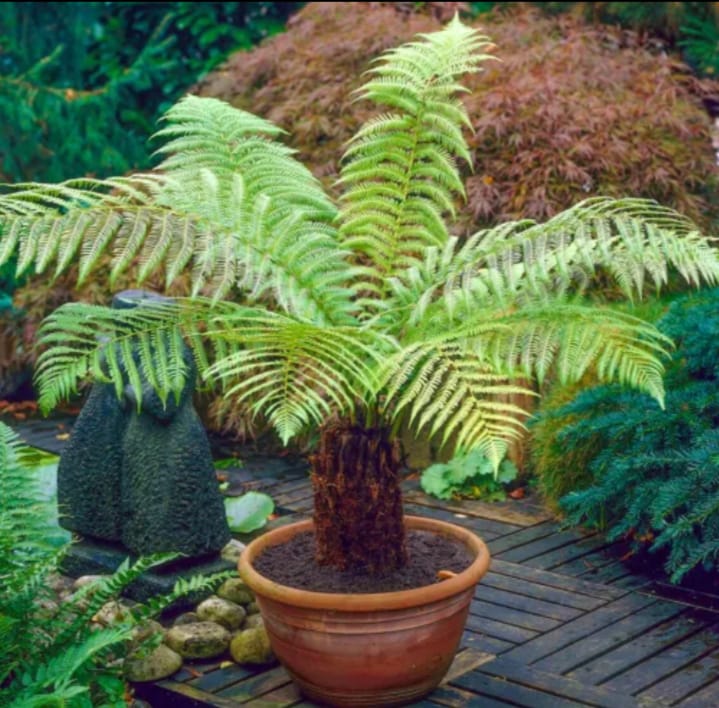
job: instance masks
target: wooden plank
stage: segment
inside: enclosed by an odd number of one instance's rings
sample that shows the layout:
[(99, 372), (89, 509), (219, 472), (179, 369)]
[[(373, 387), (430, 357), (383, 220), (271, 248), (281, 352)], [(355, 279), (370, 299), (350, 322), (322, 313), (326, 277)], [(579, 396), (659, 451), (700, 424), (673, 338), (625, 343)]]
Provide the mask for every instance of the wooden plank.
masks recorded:
[(576, 618), (583, 611), (564, 606), (490, 587), (480, 583), (475, 590), (474, 598), (499, 605), (559, 620), (567, 621)]
[(511, 523), (520, 527), (524, 527), (536, 524), (552, 518), (551, 513), (541, 504), (528, 497), (520, 501), (510, 500), (503, 502), (487, 502), (480, 500), (437, 500), (421, 491), (416, 484), (412, 485), (405, 483), (403, 487), (404, 497), (416, 503), (441, 503), (445, 508), (474, 516), (506, 523)]
[(504, 700), (510, 705), (523, 706), (527, 708), (575, 708), (582, 705), (589, 705), (588, 703), (561, 697), (555, 693), (549, 693), (531, 686), (523, 685), (509, 681), (502, 677), (495, 677), (484, 673), (481, 668), (470, 672), (456, 679), (451, 685), (479, 694), (476, 706), (482, 705), (485, 696), (498, 700)]
[(534, 558), (568, 545), (576, 544), (582, 537), (577, 532), (569, 531), (557, 531), (547, 536), (525, 544), (511, 548), (496, 554), (498, 558), (507, 561), (511, 561), (517, 563), (526, 563)]
[(508, 657), (519, 663), (531, 664), (548, 655), (567, 646), (604, 627), (655, 603), (652, 598), (640, 595), (630, 594), (582, 616), (538, 637), (508, 653)]
[(251, 699), (242, 705), (254, 708), (288, 708), (297, 704), (303, 700), (302, 695), (294, 682), (290, 682), (259, 697)]
[(572, 592), (610, 600), (627, 594), (624, 590), (586, 580), (571, 578), (557, 572), (545, 571), (497, 559), (492, 559), (491, 572), (522, 579), (553, 587), (562, 588)]
[(604, 708), (636, 708), (636, 700), (619, 692), (612, 691), (602, 687), (586, 686), (581, 682), (574, 679), (555, 675), (540, 671), (533, 667), (528, 667), (503, 657), (499, 657), (495, 660), (484, 665), (479, 669), (482, 673), (499, 678), (504, 678), (523, 685), (534, 688), (566, 698)]
[(431, 506), (426, 506), (405, 503), (403, 508), (405, 514), (413, 515), (440, 520), (446, 522), (460, 525), (472, 531), (483, 538), (485, 542), (495, 538), (499, 535), (497, 531), (488, 527), (480, 519), (458, 518), (454, 512), (439, 507)]
[(695, 693), (679, 704), (684, 708), (716, 708), (719, 704), (719, 681), (714, 681)]
[(517, 610), (478, 600), (472, 600), (470, 607), (470, 614), (503, 622), (539, 632), (546, 632), (560, 625), (561, 621)]
[(688, 614), (684, 614), (654, 628), (604, 654), (590, 663), (580, 667), (568, 675), (586, 684), (595, 685), (602, 683), (640, 663), (648, 679), (653, 676), (655, 682), (665, 677), (654, 663), (653, 656), (665, 649), (693, 635), (706, 626), (705, 620)]
[(311, 488), (311, 482), (306, 474), (298, 477), (276, 483), (273, 487), (278, 495), (289, 493), (300, 489)]
[(713, 651), (686, 666), (680, 671), (657, 683), (637, 695), (642, 698), (648, 700), (662, 701), (672, 704), (677, 703), (694, 695), (699, 691), (712, 684), (719, 679), (719, 651)]
[(662, 651), (651, 658), (651, 662), (643, 662), (605, 682), (602, 686), (631, 694), (636, 694), (654, 684), (661, 680), (686, 667), (706, 654), (710, 653), (719, 643), (719, 627), (715, 626), (701, 630), (696, 634)]
[(314, 507), (314, 500), (312, 496), (308, 498), (303, 500), (291, 502), (288, 507), (296, 512), (305, 514), (310, 515)]
[(704, 591), (693, 588), (688, 588), (670, 584), (666, 582), (652, 581), (645, 585), (641, 591), (664, 599), (676, 601), (703, 609), (714, 611), (719, 611), (719, 594)]
[(516, 594), (520, 594), (580, 610), (592, 610), (606, 603), (607, 598), (598, 598), (587, 595), (574, 593), (571, 589), (566, 590), (515, 577), (506, 576), (489, 572), (482, 580), (482, 585), (508, 591)]
[(470, 649), (490, 654), (498, 655), (515, 647), (514, 643), (509, 642), (496, 638), (490, 637), (482, 633), (478, 633), (469, 629), (465, 629), (461, 641), (460, 646), (467, 650)]
[(631, 615), (580, 638), (570, 645), (534, 663), (536, 668), (560, 674), (567, 673), (619, 645), (632, 640), (644, 633), (684, 612), (684, 608), (674, 603), (657, 602)]
[(485, 618), (481, 618), (471, 614), (467, 618), (466, 628), (471, 630), (515, 644), (519, 644), (527, 641), (537, 636), (537, 632), (501, 622)]
[(554, 521), (547, 521), (530, 526), (509, 534), (503, 535), (499, 538), (494, 540), (489, 544), (490, 550), (495, 557), (499, 557), (500, 554), (510, 549), (521, 546), (552, 535), (557, 532), (558, 526)]
[(215, 695), (226, 699), (232, 699), (233, 705), (237, 702), (243, 702), (270, 692), (287, 684), (291, 680), (284, 667), (278, 666), (241, 681), (229, 687), (217, 692)]
[(301, 501), (313, 497), (313, 491), (309, 483), (306, 483), (297, 488), (287, 491), (276, 492), (272, 495), (278, 505), (286, 506), (291, 503)]
[[(206, 706), (213, 708), (236, 708), (236, 703), (224, 697), (210, 694), (187, 684), (179, 683), (168, 681), (161, 681), (154, 685), (169, 690), (172, 697), (172, 702), (163, 704), (181, 707), (188, 706), (196, 706), (204, 708)], [(161, 702), (157, 705), (163, 705)]]
[(202, 690), (212, 693), (255, 674), (262, 670), (234, 664), (225, 668), (218, 668), (201, 676), (188, 681), (186, 683)]
[(560, 547), (538, 556), (531, 558), (527, 561), (527, 565), (538, 569), (553, 570), (559, 568), (565, 563), (580, 559), (600, 550), (612, 546), (601, 536), (593, 536), (581, 539), (571, 544)]
[(615, 550), (618, 544), (612, 544), (604, 547), (583, 556), (565, 562), (553, 568), (553, 572), (566, 576), (583, 577), (588, 581), (603, 584), (604, 581), (592, 579), (606, 566), (618, 563), (618, 558), (622, 555), (619, 551)]
[(479, 696), (472, 692), (463, 690), (451, 685), (441, 685), (430, 694), (426, 699), (412, 704), (412, 708), (436, 708), (440, 707), (457, 708), (472, 708), (481, 706), (481, 708), (506, 708), (508, 704), (502, 700), (495, 700), (486, 696)]

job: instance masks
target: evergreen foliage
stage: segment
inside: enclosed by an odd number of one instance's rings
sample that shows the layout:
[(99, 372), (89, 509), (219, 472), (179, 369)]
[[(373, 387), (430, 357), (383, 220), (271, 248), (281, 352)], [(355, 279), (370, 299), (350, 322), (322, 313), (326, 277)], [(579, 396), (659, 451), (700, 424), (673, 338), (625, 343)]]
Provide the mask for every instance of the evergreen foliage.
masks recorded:
[(712, 290), (674, 302), (658, 327), (678, 343), (666, 375), (666, 411), (642, 393), (623, 391), (614, 386), (599, 386), (580, 393), (573, 402), (545, 415), (554, 418), (558, 431), (555, 444), (587, 463), (590, 476), (585, 489), (573, 491), (560, 500), (570, 522), (606, 529), (610, 540), (630, 536), (638, 547), (649, 547), (664, 559), (667, 572), (676, 583), (697, 566), (713, 571), (719, 567), (719, 409), (715, 392), (719, 381), (719, 290)]
[(169, 594), (153, 598), (145, 604), (135, 606), (123, 618), (107, 628), (93, 626), (91, 619), (109, 601), (117, 598), (121, 591), (148, 569), (173, 559), (171, 554), (141, 558), (132, 564), (127, 559), (114, 574), (77, 590), (70, 600), (58, 606), (49, 586), (49, 578), (58, 568), (67, 546), (58, 547), (51, 542), (53, 509), (50, 502), (42, 501), (41, 492), (29, 466), (33, 451), (23, 445), (8, 427), (0, 422), (0, 704), (21, 708), (32, 706), (65, 705), (75, 708), (89, 708), (93, 706), (124, 706), (125, 685), (119, 665), (110, 666), (111, 661), (123, 656), (137, 624), (159, 613), (185, 594), (213, 590), (228, 574), (180, 580)]
[[(178, 391), (185, 375), (178, 341), (186, 336), (204, 378), (268, 418), (284, 440), (337, 414), (362, 417), (365, 423), (409, 420), (418, 429), (486, 455), (496, 466), (504, 456), (507, 439), (517, 434), (523, 411), (501, 397), (524, 392), (516, 377), (542, 377), (555, 368), (562, 381), (579, 380), (591, 368), (602, 381), (619, 380), (663, 400), (662, 359), (670, 341), (649, 324), (615, 311), (589, 306), (577, 299), (599, 274), (631, 298), (664, 285), (671, 271), (693, 285), (718, 280), (719, 261), (709, 242), (688, 219), (649, 200), (592, 198), (540, 224), (526, 219), (482, 230), (460, 245), (443, 224), (461, 187), (455, 160), (468, 156), (461, 129), (468, 119), (457, 99), (460, 76), (486, 58), (487, 39), (455, 20), (443, 30), (389, 53), (373, 70), (363, 93), (390, 109), (368, 124), (348, 146), (339, 181), (347, 187), (338, 209), (321, 193), (317, 180), (274, 140), (275, 126), (215, 100), (187, 97), (170, 111), (160, 137), (169, 138), (161, 173), (104, 181), (77, 180), (56, 185), (26, 184), (7, 189), (0, 199), (0, 262), (18, 252), (19, 270), (33, 266), (61, 271), (79, 253), (80, 277), (87, 277), (102, 254), (111, 250), (115, 275), (135, 265), (139, 280), (160, 271), (172, 276), (191, 263), (197, 295), (170, 306), (122, 312), (76, 304), (58, 309), (43, 329), (43, 342), (51, 345), (39, 364), (38, 377), (46, 408), (68, 394), (84, 375), (136, 386), (140, 370), (164, 397)], [(230, 294), (241, 299), (239, 304), (221, 299)]]
[(100, 175), (118, 174), (149, 166), (148, 139), (157, 120), (187, 87), (222, 61), (230, 51), (249, 48), (263, 38), (281, 30), (287, 14), (295, 7), (295, 3), (229, 3), (10, 2), (0, 5), (0, 62), (2, 66), (0, 105), (4, 118), (4, 129), (0, 139), (0, 173), (5, 181), (26, 180), (61, 180), (74, 175)]

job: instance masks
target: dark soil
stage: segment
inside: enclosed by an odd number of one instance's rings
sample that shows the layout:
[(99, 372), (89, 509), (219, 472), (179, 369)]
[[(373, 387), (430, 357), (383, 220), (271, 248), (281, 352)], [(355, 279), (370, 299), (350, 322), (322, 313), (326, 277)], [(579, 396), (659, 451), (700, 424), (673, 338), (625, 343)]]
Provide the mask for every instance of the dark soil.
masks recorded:
[(441, 570), (460, 572), (469, 566), (473, 559), (464, 546), (450, 539), (425, 531), (409, 531), (407, 538), (409, 561), (405, 567), (385, 575), (371, 576), (358, 570), (340, 571), (330, 567), (317, 565), (315, 561), (315, 542), (314, 533), (308, 532), (295, 536), (290, 542), (266, 549), (254, 562), (254, 568), (264, 576), (278, 583), (305, 590), (334, 593), (367, 593), (386, 592), (416, 588), (438, 582), (437, 572)]

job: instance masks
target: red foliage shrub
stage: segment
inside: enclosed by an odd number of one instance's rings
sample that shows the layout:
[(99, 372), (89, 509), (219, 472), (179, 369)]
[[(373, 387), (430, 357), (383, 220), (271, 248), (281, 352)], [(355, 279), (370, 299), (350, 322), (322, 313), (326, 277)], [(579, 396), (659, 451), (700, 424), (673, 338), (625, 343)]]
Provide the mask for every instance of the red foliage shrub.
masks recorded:
[[(474, 155), (474, 173), (467, 180), (468, 201), (460, 218), (462, 231), (474, 230), (484, 223), (519, 217), (545, 218), (592, 194), (647, 196), (674, 207), (706, 225), (718, 208), (709, 199), (718, 179), (708, 117), (701, 104), (701, 92), (717, 88), (692, 77), (684, 65), (652, 43), (644, 44), (635, 33), (611, 27), (593, 26), (568, 15), (548, 19), (528, 6), (482, 16), (477, 23), (496, 44), (495, 56), (502, 61), (486, 63), (486, 71), (471, 80), (467, 103), (476, 131), (470, 142)], [(458, 3), (426, 3), (419, 11), (409, 12), (406, 3), (311, 3), (291, 20), (289, 30), (250, 52), (238, 53), (196, 88), (199, 94), (215, 96), (275, 121), (289, 132), (288, 141), (317, 175), (332, 181), (344, 143), (369, 115), (368, 105), (353, 100), (352, 90), (362, 84), (362, 74), (375, 56), (421, 32), (436, 30)]]

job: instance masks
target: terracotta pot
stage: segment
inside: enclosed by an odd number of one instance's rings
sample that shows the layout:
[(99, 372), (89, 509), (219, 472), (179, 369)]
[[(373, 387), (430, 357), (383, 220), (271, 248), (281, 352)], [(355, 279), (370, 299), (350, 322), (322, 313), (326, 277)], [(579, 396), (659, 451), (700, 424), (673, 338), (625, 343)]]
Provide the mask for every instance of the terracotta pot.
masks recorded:
[(436, 520), (409, 516), (404, 518), (407, 529), (421, 529), (451, 537), (463, 543), (476, 558), (463, 572), (435, 584), (410, 590), (371, 594), (342, 594), (304, 591), (271, 581), (254, 570), (252, 562), (266, 547), (284, 543), (295, 535), (312, 529), (312, 521), (295, 523), (266, 533), (249, 544), (239, 560), (240, 575), (255, 593), (274, 652), (307, 697), (322, 703), (338, 706), (384, 706), (399, 705), (416, 700), (436, 687), (446, 673), (459, 646), (475, 585), (488, 570), (490, 558), (486, 545), (467, 529)]

